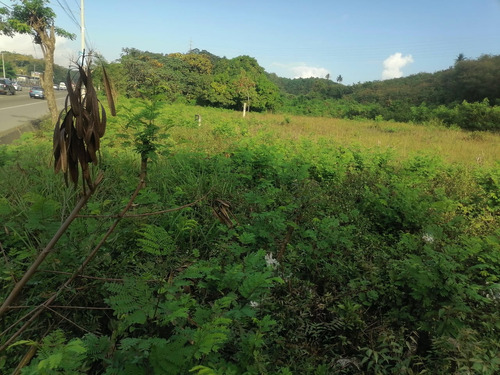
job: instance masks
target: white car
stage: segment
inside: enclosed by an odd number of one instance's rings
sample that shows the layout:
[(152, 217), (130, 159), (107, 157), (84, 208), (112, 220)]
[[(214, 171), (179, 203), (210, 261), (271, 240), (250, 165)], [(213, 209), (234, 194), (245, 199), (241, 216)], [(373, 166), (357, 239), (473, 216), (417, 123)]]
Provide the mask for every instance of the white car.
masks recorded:
[(65, 83), (64, 82), (60, 82), (59, 85), (59, 90), (66, 90), (67, 88)]
[(12, 86), (14, 86), (15, 90), (18, 91), (22, 91), (22, 86), (17, 82), (12, 82)]

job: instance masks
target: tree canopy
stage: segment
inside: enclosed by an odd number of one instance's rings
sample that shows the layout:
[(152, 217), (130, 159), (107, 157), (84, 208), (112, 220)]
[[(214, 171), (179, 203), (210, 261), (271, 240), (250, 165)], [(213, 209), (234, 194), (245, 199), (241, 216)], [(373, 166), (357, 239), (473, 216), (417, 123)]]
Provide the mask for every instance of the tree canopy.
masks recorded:
[(170, 101), (182, 100), (198, 104), (233, 109), (242, 109), (244, 101), (254, 110), (258, 111), (271, 110), (277, 107), (279, 100), (279, 89), (268, 77), (264, 70), (253, 57), (241, 56), (232, 59), (220, 58), (205, 51), (193, 50), (186, 54), (179, 53), (163, 54), (153, 53), (132, 48), (124, 48), (119, 62), (113, 63), (110, 71), (117, 73), (116, 77), (117, 87), (129, 96), (136, 96), (154, 88), (156, 93), (165, 95), (166, 99)]
[(0, 32), (10, 36), (16, 34), (27, 34), (32, 36), (35, 43), (41, 47), (44, 58), (45, 66), (45, 70), (42, 77), (42, 85), (46, 92), (47, 102), (54, 124), (58, 116), (58, 112), (53, 89), (53, 80), (54, 74), (53, 70), (55, 45), (57, 35), (67, 38), (73, 39), (74, 35), (62, 29), (55, 26), (56, 13), (48, 5), (49, 1), (45, 0), (20, 0), (15, 2), (11, 8), (4, 7), (0, 9)]

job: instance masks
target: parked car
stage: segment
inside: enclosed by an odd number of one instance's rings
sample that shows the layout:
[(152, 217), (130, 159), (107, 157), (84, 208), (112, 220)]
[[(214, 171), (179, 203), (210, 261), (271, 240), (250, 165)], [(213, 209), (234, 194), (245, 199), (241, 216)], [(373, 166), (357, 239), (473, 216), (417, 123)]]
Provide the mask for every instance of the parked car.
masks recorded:
[(44, 90), (43, 88), (38, 86), (33, 86), (35, 87), (32, 87), (29, 93), (30, 98), (37, 98), (44, 99), (45, 97)]
[(22, 86), (16, 81), (17, 82), (12, 82), (12, 84), (14, 87), (16, 91), (22, 91)]
[(59, 85), (59, 90), (66, 90), (67, 88), (65, 83), (64, 82), (60, 82)]
[(59, 90), (59, 85), (55, 83), (53, 85), (54, 90)]
[(9, 79), (5, 78), (1, 78), (0, 81), (0, 94), (4, 94), (6, 95), (10, 93), (11, 95), (15, 95), (16, 91), (16, 90)]

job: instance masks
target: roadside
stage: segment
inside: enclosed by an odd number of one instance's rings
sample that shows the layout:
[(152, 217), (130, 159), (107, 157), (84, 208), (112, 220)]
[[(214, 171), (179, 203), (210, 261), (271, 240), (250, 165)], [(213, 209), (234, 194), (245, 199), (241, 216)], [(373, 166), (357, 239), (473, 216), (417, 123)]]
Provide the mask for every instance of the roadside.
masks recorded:
[(44, 116), (40, 118), (32, 120), (25, 124), (0, 132), (0, 145), (5, 144), (10, 144), (15, 140), (20, 138), (23, 133), (38, 130), (40, 129), (40, 125), (43, 120), (49, 116)]
[[(12, 96), (4, 96), (0, 97), (0, 144), (8, 144), (19, 138), (23, 133), (40, 129), (40, 123), (48, 118), (49, 111), (45, 100), (35, 100), (30, 98), (29, 94), (29, 90), (23, 90)], [(58, 107), (63, 107), (67, 92), (63, 91), (56, 91), (56, 99)]]

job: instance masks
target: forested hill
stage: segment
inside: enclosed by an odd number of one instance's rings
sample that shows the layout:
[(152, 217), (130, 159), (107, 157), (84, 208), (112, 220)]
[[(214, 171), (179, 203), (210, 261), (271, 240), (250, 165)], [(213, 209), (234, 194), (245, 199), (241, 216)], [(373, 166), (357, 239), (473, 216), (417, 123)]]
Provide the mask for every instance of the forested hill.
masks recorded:
[(380, 81), (373, 81), (346, 86), (330, 80), (318, 78), (309, 78), (289, 79), (270, 74), (269, 78), (286, 94), (296, 96), (303, 95), (310, 98), (320, 98), (324, 99), (339, 98), (349, 98), (363, 104), (376, 103), (384, 105), (389, 101), (396, 101), (401, 100), (413, 105), (419, 105), (424, 102), (430, 105), (447, 105), (464, 101), (477, 102), (488, 98), (491, 104), (500, 104), (500, 92), (500, 56), (483, 55), (479, 59), (471, 60), (460, 58), (448, 69), (434, 73), (421, 73), (402, 78)]
[[(491, 105), (500, 104), (500, 55), (484, 55), (477, 59), (465, 59), (461, 54), (450, 68), (434, 73), (421, 73), (402, 78), (380, 81), (373, 81), (349, 85), (341, 84), (342, 79), (337, 78), (338, 82), (324, 78), (302, 78), (292, 79), (280, 77), (273, 73), (266, 73), (254, 58), (247, 56), (242, 56), (231, 59), (214, 55), (207, 51), (195, 49), (186, 54), (177, 53), (169, 54), (155, 53), (124, 47), (122, 57), (112, 64), (121, 75), (115, 77), (120, 88), (130, 91), (130, 86), (137, 86), (151, 74), (159, 80), (158, 84), (168, 91), (171, 97), (186, 94), (189, 100), (195, 98), (198, 102), (217, 106), (232, 107), (240, 104), (238, 98), (231, 97), (232, 93), (251, 100), (257, 93), (271, 95), (264, 103), (254, 103), (254, 109), (274, 109), (280, 104), (271, 100), (277, 99), (277, 95), (324, 99), (351, 99), (363, 104), (376, 103), (384, 105), (389, 101), (403, 101), (413, 105), (448, 105), (464, 101), (478, 102), (488, 98)], [(8, 52), (4, 52), (6, 75), (13, 78), (17, 75), (30, 75), (33, 70), (44, 71), (43, 60), (31, 56)], [(56, 65), (54, 81), (65, 80), (66, 68)], [(228, 81), (238, 88), (223, 87)], [(207, 93), (202, 91), (212, 91), (211, 95)]]
[(306, 96), (312, 98), (333, 99), (331, 98), (339, 99), (351, 91), (351, 88), (325, 78), (296, 78), (292, 79), (280, 77), (273, 73), (269, 75), (269, 79), (279, 87), (281, 92), (284, 95), (301, 96)]
[[(14, 80), (17, 76), (21, 75), (32, 76), (34, 72), (43, 72), (45, 69), (45, 64), (42, 58), (37, 58), (30, 55), (26, 55), (12, 52), (2, 51), (4, 57), (5, 71), (6, 77)], [(65, 81), (68, 67), (63, 67), (56, 64), (54, 66), (54, 82), (57, 83), (63, 81)]]
[(343, 118), (364, 118), (376, 120), (391, 120), (424, 124), (431, 123), (439, 125), (456, 126), (471, 130), (500, 130), (500, 60), (500, 56), (484, 55), (473, 61), (460, 56), (449, 69), (433, 73), (421, 73), (397, 79), (360, 83), (348, 86), (326, 79), (317, 78), (299, 79), (289, 79), (270, 74), (268, 78), (280, 88), (281, 96), (281, 110), (293, 114), (336, 117)]
[(397, 79), (363, 83), (352, 86), (352, 97), (361, 103), (374, 102), (383, 103), (388, 100), (405, 100), (414, 105), (418, 105), (424, 102), (435, 105), (458, 103), (464, 100), (471, 102), (478, 102), (488, 98), (491, 104), (500, 104), (500, 56), (483, 55), (478, 59), (474, 60), (460, 59), (450, 68), (433, 74), (423, 73)]

